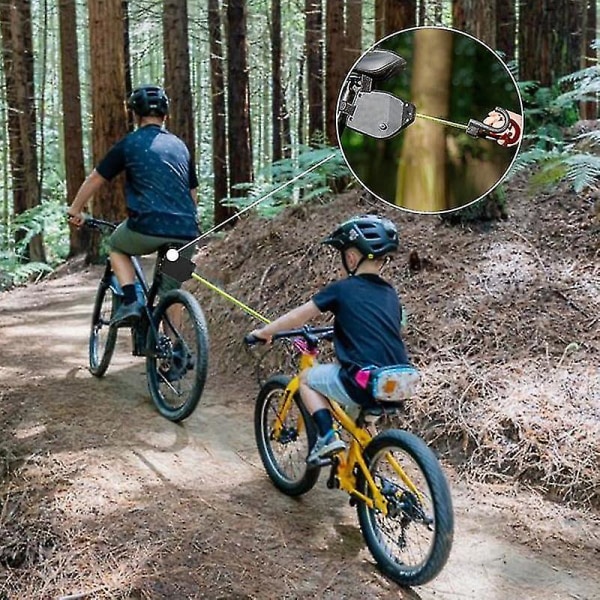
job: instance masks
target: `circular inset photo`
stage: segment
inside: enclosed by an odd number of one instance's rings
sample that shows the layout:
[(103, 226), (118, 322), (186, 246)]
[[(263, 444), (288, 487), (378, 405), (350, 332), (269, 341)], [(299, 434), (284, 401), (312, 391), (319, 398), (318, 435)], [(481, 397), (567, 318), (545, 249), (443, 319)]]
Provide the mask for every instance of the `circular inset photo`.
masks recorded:
[(356, 62), (346, 77), (338, 99), (337, 122), (339, 144), (348, 166), (362, 185), (379, 198), (399, 208), (422, 213), (437, 213), (457, 210), (475, 202), (491, 191), (503, 178), (516, 157), (523, 133), (522, 102), (515, 80), (499, 56), (476, 38), (459, 31), (436, 27), (422, 27), (399, 32), (380, 41)]

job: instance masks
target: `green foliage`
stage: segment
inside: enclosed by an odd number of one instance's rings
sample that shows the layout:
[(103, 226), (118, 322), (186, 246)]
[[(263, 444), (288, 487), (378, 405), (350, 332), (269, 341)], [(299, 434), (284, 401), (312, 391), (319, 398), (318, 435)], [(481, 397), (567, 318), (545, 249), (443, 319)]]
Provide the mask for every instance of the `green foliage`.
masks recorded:
[(551, 88), (540, 87), (534, 82), (522, 82), (520, 85), (525, 108), (525, 119), (526, 129), (525, 142), (529, 147), (517, 157), (513, 170), (513, 174), (535, 167), (539, 168), (529, 181), (534, 186), (547, 186), (563, 181), (568, 182), (574, 191), (579, 193), (588, 188), (597, 188), (600, 177), (600, 132), (595, 130), (574, 135), (568, 129), (579, 120), (579, 103), (596, 99), (596, 95), (600, 92), (600, 70), (596, 66), (579, 70), (562, 78)]
[[(65, 207), (62, 200), (56, 198), (47, 200), (41, 204), (18, 215), (6, 226), (0, 226), (0, 238), (5, 241), (0, 249), (0, 290), (16, 285), (20, 285), (30, 280), (37, 275), (42, 275), (51, 271), (66, 258), (69, 250), (69, 241), (68, 228), (65, 217)], [(26, 263), (27, 257), (27, 247), (32, 238), (39, 234), (43, 235), (45, 251), (48, 264), (35, 262)], [(19, 241), (14, 242), (17, 236)]]
[[(236, 185), (235, 189), (246, 190), (246, 195), (241, 197), (228, 198), (223, 203), (228, 206), (233, 206), (239, 210), (245, 208), (262, 197), (271, 195), (256, 207), (259, 215), (269, 218), (277, 214), (285, 207), (307, 201), (331, 193), (335, 181), (350, 176), (349, 171), (340, 151), (330, 146), (321, 145), (315, 148), (301, 145), (299, 156), (292, 158), (286, 158), (272, 164), (258, 174), (254, 183)], [(334, 153), (334, 157), (309, 173), (305, 171), (332, 155)], [(295, 183), (280, 189), (285, 183), (300, 175), (303, 175)]]

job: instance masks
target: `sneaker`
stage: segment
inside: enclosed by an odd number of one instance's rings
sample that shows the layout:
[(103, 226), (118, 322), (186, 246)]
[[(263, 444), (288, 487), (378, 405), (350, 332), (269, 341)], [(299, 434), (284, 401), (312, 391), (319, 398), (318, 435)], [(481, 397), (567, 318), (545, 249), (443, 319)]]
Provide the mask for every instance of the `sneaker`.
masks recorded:
[(119, 306), (110, 322), (110, 326), (117, 327), (122, 327), (134, 325), (141, 316), (141, 308), (138, 302), (134, 302), (130, 304), (122, 304)]
[(321, 460), (329, 457), (337, 453), (346, 449), (346, 444), (342, 441), (334, 430), (330, 430), (324, 437), (318, 436), (317, 441), (316, 441), (307, 458), (307, 463), (317, 463)]

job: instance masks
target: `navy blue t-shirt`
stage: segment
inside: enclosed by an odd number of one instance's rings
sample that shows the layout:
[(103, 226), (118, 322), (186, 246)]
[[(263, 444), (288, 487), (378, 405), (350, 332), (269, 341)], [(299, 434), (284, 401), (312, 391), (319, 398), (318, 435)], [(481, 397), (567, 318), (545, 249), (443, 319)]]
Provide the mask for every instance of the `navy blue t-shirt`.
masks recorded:
[(96, 168), (97, 172), (108, 181), (125, 169), (126, 174), (125, 195), (129, 215), (128, 228), (143, 234), (192, 240), (200, 234), (196, 219), (196, 205), (189, 191), (198, 187), (197, 175), (187, 147), (178, 137), (157, 125), (152, 124), (141, 127), (126, 136), (112, 147)]
[(332, 312), (334, 316), (334, 346), (336, 354), (342, 368), (340, 376), (343, 384), (351, 398), (364, 405), (371, 401), (369, 395), (354, 382), (353, 375), (362, 368), (372, 366), (379, 367), (409, 363), (404, 344), (400, 335), (402, 311), (398, 295), (392, 286), (376, 274), (364, 274), (346, 278), (329, 284), (313, 297), (314, 302), (321, 312)]

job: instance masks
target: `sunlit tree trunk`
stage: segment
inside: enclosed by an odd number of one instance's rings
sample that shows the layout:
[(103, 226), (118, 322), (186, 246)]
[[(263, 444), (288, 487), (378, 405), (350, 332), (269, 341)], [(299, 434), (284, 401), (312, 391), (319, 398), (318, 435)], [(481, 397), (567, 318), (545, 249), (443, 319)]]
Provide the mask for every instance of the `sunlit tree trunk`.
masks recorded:
[(215, 225), (218, 225), (234, 214), (233, 208), (221, 205), (221, 201), (228, 196), (227, 173), (227, 146), (226, 123), (226, 109), (223, 64), (224, 59), (221, 32), (221, 16), (219, 4), (219, 0), (209, 0), (208, 7), (208, 17), (210, 52), (211, 91), (212, 99), (212, 141), (213, 145), (212, 160), (214, 179), (214, 201), (213, 199)]
[[(124, 39), (124, 18), (121, 0), (95, 0), (88, 3), (89, 19), (92, 91), (93, 136), (92, 145), (94, 164), (100, 161), (112, 145), (127, 133), (127, 125), (124, 101), (126, 95), (125, 82)], [(95, 216), (114, 221), (122, 221), (126, 216), (126, 209), (122, 175), (102, 187), (93, 199), (93, 212)], [(94, 234), (87, 257), (89, 261), (97, 262), (100, 257), (99, 238)]]
[(234, 189), (235, 185), (241, 183), (249, 183), (253, 181), (252, 149), (249, 95), (249, 81), (247, 55), (247, 13), (246, 0), (229, 0), (227, 9), (228, 27), (228, 71), (227, 75), (228, 95), (228, 137), (230, 184), (230, 196), (234, 197), (244, 195), (245, 191)]
[[(61, 78), (65, 166), (67, 194), (67, 203), (70, 204), (85, 177), (82, 130), (79, 69), (76, 14), (76, 0), (60, 0), (59, 6), (61, 64)], [(89, 230), (85, 228), (70, 227), (70, 257), (86, 251), (89, 241)]]
[(170, 111), (168, 123), (169, 130), (182, 139), (188, 147), (193, 161), (195, 157), (194, 119), (192, 101), (189, 50), (188, 23), (187, 0), (164, 0), (163, 7), (164, 66), (164, 74), (165, 88), (170, 100)]
[[(34, 87), (34, 70), (32, 40), (31, 7), (29, 0), (0, 1), (0, 29), (2, 37), (3, 64), (5, 77), (7, 102), (9, 111), (8, 124), (14, 214), (18, 215), (38, 205), (40, 201), (37, 168), (38, 170), (36, 143), (36, 119)], [(29, 243), (26, 251), (28, 260), (45, 262), (45, 254), (41, 235), (37, 235)], [(23, 239), (24, 233), (17, 231), (15, 242)]]
[(306, 71), (308, 98), (308, 132), (309, 140), (312, 141), (319, 132), (323, 133), (323, 27), (322, 0), (305, 0), (305, 37)]
[[(437, 124), (422, 119), (418, 119), (406, 130), (397, 174), (396, 203), (410, 209), (422, 211), (436, 212), (447, 208), (446, 189), (446, 153), (445, 130)], [(413, 64), (411, 87), (411, 98), (420, 113), (438, 116), (443, 118), (447, 117), (449, 108), (452, 62), (452, 35), (448, 35), (444, 30), (432, 29), (422, 29), (415, 32)]]

